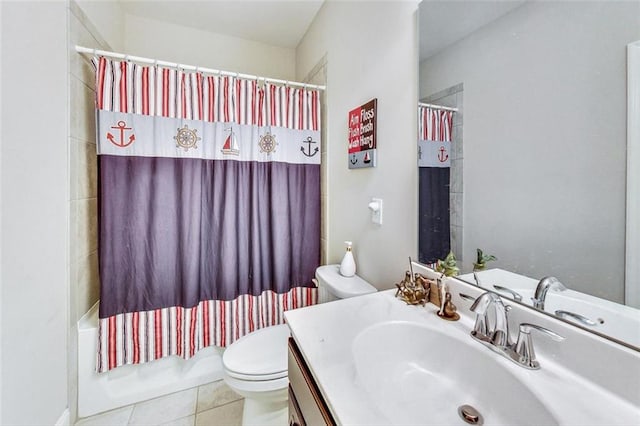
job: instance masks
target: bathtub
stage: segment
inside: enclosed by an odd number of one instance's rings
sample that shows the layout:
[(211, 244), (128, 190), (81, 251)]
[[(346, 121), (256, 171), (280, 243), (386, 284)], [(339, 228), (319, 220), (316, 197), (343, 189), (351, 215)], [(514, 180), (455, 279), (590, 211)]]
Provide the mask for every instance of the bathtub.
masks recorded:
[(185, 360), (176, 356), (161, 359), (145, 364), (122, 366), (105, 373), (98, 374), (95, 370), (98, 333), (98, 302), (77, 323), (78, 342), (78, 417), (85, 417), (106, 411), (222, 379), (222, 355), (223, 349), (215, 347), (206, 348), (200, 351), (191, 359)]

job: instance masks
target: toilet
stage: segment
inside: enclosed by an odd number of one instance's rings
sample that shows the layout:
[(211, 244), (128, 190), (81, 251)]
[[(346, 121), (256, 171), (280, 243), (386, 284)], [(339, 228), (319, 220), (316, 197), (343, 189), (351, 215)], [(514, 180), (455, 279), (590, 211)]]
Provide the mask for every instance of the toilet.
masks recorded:
[[(288, 393), (287, 354), (289, 329), (286, 324), (262, 328), (241, 338), (226, 348), (222, 358), (223, 368), (223, 378), (229, 387), (245, 398), (242, 425), (288, 425)], [(326, 265), (317, 268), (316, 273), (318, 288), (318, 303), (324, 303), (376, 292), (376, 288), (358, 276), (347, 278), (339, 275), (339, 265)]]

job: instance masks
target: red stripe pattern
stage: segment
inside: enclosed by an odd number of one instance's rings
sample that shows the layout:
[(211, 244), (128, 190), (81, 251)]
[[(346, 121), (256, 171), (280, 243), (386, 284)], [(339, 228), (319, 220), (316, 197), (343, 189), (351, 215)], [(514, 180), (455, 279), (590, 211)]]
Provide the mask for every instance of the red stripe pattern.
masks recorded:
[(164, 357), (174, 355), (187, 359), (193, 357), (198, 350), (211, 345), (225, 347), (244, 335), (261, 328), (284, 323), (283, 313), (287, 310), (317, 304), (317, 288), (295, 287), (287, 293), (279, 294), (267, 290), (258, 296), (244, 295), (230, 301), (203, 301), (191, 308), (172, 307), (143, 312), (121, 314), (99, 320), (99, 347), (106, 350), (100, 350), (98, 355), (97, 372), (103, 372), (124, 365), (145, 363)]
[(117, 112), (215, 122), (234, 122), (240, 124), (263, 126), (277, 126), (300, 130), (320, 130), (320, 91), (279, 86), (267, 82), (261, 87), (257, 81), (240, 79), (232, 76), (207, 76), (199, 72), (192, 72), (155, 66), (150, 67), (112, 60), (102, 57), (95, 57), (93, 61), (96, 72), (96, 108), (103, 110)]
[(453, 111), (442, 110), (429, 108), (430, 107), (418, 106), (418, 123), (419, 139), (435, 141), (446, 141), (450, 142), (452, 139)]

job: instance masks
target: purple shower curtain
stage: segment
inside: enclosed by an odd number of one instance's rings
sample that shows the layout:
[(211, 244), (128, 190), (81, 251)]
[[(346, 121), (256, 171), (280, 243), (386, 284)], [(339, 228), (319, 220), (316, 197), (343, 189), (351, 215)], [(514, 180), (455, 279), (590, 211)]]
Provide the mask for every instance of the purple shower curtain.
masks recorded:
[(452, 111), (435, 109), (423, 106), (418, 106), (419, 181), (419, 261), (429, 265), (435, 265), (438, 259), (444, 259), (451, 249), (450, 214), (450, 173), (453, 115)]
[(311, 281), (320, 259), (320, 107), (319, 92), (267, 84), (260, 88), (257, 82), (158, 67), (147, 67), (100, 58), (94, 60), (96, 71), (99, 167), (100, 247), (99, 255), (101, 287), (98, 371), (106, 371), (119, 365), (141, 363), (172, 355), (188, 358), (201, 348), (212, 345), (225, 346), (245, 334), (261, 327), (282, 323), (285, 310), (316, 303), (317, 293)]

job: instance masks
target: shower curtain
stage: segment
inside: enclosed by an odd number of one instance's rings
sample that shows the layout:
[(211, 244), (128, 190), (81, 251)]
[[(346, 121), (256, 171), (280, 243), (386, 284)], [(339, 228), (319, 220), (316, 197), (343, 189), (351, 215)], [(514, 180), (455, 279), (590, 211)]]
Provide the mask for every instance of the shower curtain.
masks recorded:
[(451, 249), (450, 236), (450, 201), (449, 197), (450, 181), (450, 165), (452, 125), (453, 112), (422, 106), (418, 106), (419, 192), (419, 261), (426, 264), (433, 264), (439, 259), (444, 259)]
[(242, 336), (262, 327), (283, 323), (283, 311), (317, 303), (317, 290), (311, 282), (320, 259), (320, 92), (231, 77), (116, 61), (95, 57), (99, 179), (99, 239), (100, 299), (97, 371), (103, 372), (125, 364), (138, 364), (173, 355), (188, 359), (205, 346), (226, 346)]

